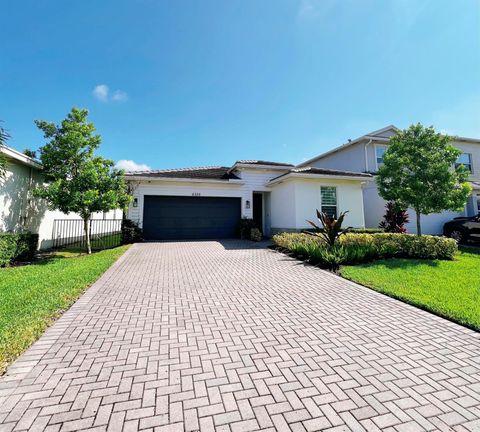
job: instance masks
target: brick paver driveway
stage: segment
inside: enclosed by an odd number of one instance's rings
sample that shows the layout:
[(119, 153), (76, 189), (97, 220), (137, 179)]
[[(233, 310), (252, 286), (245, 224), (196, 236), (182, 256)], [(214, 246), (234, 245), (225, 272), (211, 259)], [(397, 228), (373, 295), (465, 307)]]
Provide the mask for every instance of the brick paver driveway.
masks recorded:
[(0, 430), (107, 430), (192, 431), (319, 430), (452, 431), (480, 431), (480, 341), (479, 334), (274, 252), (233, 241), (219, 242), (154, 243), (134, 245), (100, 280), (0, 379), (1, 389)]

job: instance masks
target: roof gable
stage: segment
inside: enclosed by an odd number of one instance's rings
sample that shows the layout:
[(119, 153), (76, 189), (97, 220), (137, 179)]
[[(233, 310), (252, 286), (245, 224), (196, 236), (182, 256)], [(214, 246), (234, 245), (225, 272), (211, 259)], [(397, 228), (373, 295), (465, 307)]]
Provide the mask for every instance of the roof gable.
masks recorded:
[(390, 125), (381, 129), (371, 132), (366, 135), (368, 137), (389, 138), (395, 135), (399, 130), (396, 126), (392, 125)]
[(399, 130), (396, 126), (392, 125), (388, 125), (388, 126), (359, 137), (353, 140), (349, 140), (345, 143), (330, 150), (314, 157), (308, 160), (297, 165), (298, 167), (302, 167), (310, 165), (311, 163), (319, 160), (329, 155), (343, 150), (344, 149), (354, 145), (365, 140), (374, 140), (376, 139), (384, 141), (389, 139), (392, 136)]

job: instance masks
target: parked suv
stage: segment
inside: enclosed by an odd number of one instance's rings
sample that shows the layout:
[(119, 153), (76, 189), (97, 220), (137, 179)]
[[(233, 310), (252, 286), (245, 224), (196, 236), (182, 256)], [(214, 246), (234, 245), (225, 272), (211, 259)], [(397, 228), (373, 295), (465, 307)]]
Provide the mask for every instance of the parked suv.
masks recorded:
[(480, 212), (477, 216), (469, 217), (459, 217), (452, 220), (444, 224), (443, 232), (445, 236), (453, 238), (459, 242), (471, 240), (472, 241), (480, 241)]

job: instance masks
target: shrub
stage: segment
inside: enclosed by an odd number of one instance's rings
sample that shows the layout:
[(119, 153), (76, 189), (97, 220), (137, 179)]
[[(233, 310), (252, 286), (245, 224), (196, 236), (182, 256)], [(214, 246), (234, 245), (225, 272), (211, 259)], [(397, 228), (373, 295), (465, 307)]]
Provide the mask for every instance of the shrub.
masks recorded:
[(379, 225), (385, 232), (394, 233), (406, 233), (407, 229), (406, 230), (405, 224), (409, 222), (409, 217), (407, 212), (399, 207), (397, 203), (391, 201), (386, 204), (386, 212), (382, 220)]
[(251, 237), (251, 230), (254, 228), (258, 228), (255, 223), (253, 219), (249, 218), (243, 218), (240, 220), (239, 227), (239, 234), (241, 239), (250, 239)]
[(385, 232), (384, 229), (378, 228), (349, 228), (348, 231), (349, 233), (368, 234), (382, 233)]
[(258, 242), (262, 240), (262, 232), (257, 228), (252, 228), (250, 232), (250, 240)]
[(314, 236), (303, 234), (305, 233), (281, 233), (273, 236), (272, 240), (274, 244), (281, 248), (290, 250), (293, 245), (298, 244), (313, 243), (317, 243), (322, 241), (321, 239)]
[(443, 237), (426, 235), (420, 236), (411, 234), (389, 233), (380, 233), (376, 234), (347, 234), (343, 236), (340, 243), (343, 245), (354, 245), (358, 246), (373, 245), (377, 248), (379, 257), (401, 257), (427, 259), (442, 259), (449, 260), (453, 259), (455, 254), (458, 250), (458, 246), (454, 240)]
[(16, 262), (29, 261), (33, 259), (38, 245), (38, 234), (34, 234), (29, 232), (24, 232), (22, 233), (0, 233), (0, 267), (4, 267)]
[(337, 270), (339, 266), (347, 261), (348, 257), (348, 253), (346, 249), (342, 246), (338, 245), (327, 247), (320, 245), (312, 245), (311, 247), (313, 253), (311, 255), (311, 262), (317, 264), (318, 264), (322, 267), (327, 268), (331, 270)]
[(121, 233), (122, 244), (129, 244), (142, 241), (143, 239), (143, 234), (142, 230), (137, 223), (129, 219), (122, 220)]

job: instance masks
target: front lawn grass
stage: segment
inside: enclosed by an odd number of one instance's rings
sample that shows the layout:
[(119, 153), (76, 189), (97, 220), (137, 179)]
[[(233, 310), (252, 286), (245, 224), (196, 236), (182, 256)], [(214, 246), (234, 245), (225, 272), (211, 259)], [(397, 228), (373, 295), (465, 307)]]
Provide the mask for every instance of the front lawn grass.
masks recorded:
[(0, 375), (4, 372), (7, 366), (37, 339), (52, 322), (56, 318), (66, 309), (95, 281), (125, 252), (128, 246), (124, 246), (113, 249), (106, 250), (89, 255), (76, 254), (71, 252), (58, 253), (29, 265), (0, 269)]
[(476, 330), (480, 330), (480, 249), (470, 248), (462, 248), (453, 261), (406, 259), (389, 259), (376, 261), (368, 264), (341, 267), (341, 276), (395, 298), (399, 299)]

